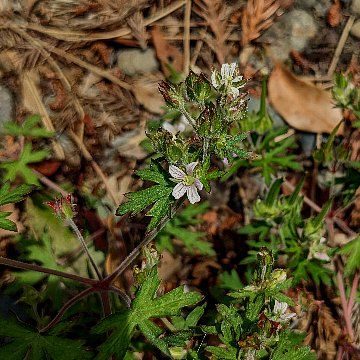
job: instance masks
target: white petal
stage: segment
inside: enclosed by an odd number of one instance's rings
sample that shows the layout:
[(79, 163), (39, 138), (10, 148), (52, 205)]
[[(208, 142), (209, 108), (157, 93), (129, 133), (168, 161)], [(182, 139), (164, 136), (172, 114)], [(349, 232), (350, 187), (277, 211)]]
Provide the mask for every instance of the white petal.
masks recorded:
[(330, 261), (330, 257), (324, 252), (318, 252), (314, 253), (314, 258), (315, 258), (322, 261)]
[(238, 97), (240, 93), (238, 89), (235, 87), (231, 87), (230, 90), (230, 92), (234, 98)]
[(171, 124), (168, 122), (164, 122), (162, 125), (163, 129), (164, 129), (172, 134), (176, 134), (176, 132), (177, 132), (175, 127)]
[(296, 313), (288, 313), (290, 314), (286, 314), (282, 316), (282, 319), (286, 321), (291, 319), (292, 318), (296, 316)]
[(198, 193), (195, 185), (191, 185), (193, 186), (188, 186), (186, 190), (187, 192), (187, 196), (191, 204), (193, 204), (200, 201), (200, 197)]
[(237, 67), (237, 64), (235, 63), (231, 63), (229, 67), (230, 74), (229, 74), (232, 78), (234, 74)]
[(177, 167), (173, 165), (170, 165), (169, 168), (169, 172), (172, 177), (176, 179), (183, 180), (186, 175), (182, 170)]
[(192, 175), (194, 170), (198, 163), (199, 162), (193, 162), (186, 165), (186, 171), (188, 175)]
[(173, 197), (176, 199), (180, 199), (186, 192), (187, 188), (188, 187), (181, 183), (178, 183), (174, 188), (172, 192)]
[(227, 78), (229, 74), (229, 64), (223, 64), (221, 68), (221, 75), (222, 79)]
[(202, 190), (203, 189), (203, 185), (201, 181), (198, 179), (196, 179), (194, 183), (198, 190)]
[(217, 72), (215, 69), (212, 73), (211, 77), (211, 81), (214, 88), (217, 88), (219, 85), (217, 79)]

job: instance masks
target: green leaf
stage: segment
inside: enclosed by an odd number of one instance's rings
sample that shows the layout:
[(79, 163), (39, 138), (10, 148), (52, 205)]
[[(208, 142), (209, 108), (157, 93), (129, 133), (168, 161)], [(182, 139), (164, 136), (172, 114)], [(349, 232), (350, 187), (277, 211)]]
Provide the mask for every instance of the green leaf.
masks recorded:
[[(33, 189), (33, 186), (26, 185), (22, 185), (14, 189), (10, 189), (10, 183), (5, 183), (0, 189), (0, 206), (12, 203), (16, 203), (22, 201), (26, 195), (30, 193)], [(7, 218), (12, 212), (4, 212), (0, 211), (0, 228), (7, 230), (16, 232), (17, 228), (15, 223)]]
[(340, 254), (347, 256), (347, 260), (345, 263), (345, 275), (348, 276), (352, 274), (359, 269), (360, 269), (360, 236), (359, 236), (354, 239), (342, 247), (339, 251)]
[(195, 292), (190, 292), (186, 293), (183, 286), (177, 288), (157, 298), (156, 293), (160, 284), (156, 266), (151, 269), (143, 283), (140, 286), (132, 303), (130, 308), (121, 313), (115, 314), (106, 318), (99, 324), (95, 326), (94, 332), (98, 334), (112, 332), (107, 337), (103, 344), (98, 348), (99, 352), (97, 358), (99, 360), (108, 360), (113, 354), (118, 359), (122, 359), (125, 355), (129, 345), (135, 329), (139, 329), (149, 341), (167, 355), (169, 354), (166, 342), (159, 337), (163, 330), (153, 323), (150, 319), (179, 315), (182, 308), (186, 306), (190, 306), (194, 305), (202, 299), (201, 295)]
[(49, 154), (48, 150), (32, 151), (32, 147), (30, 143), (26, 143), (21, 154), (20, 155), (18, 160), (10, 161), (0, 164), (0, 168), (2, 168), (5, 170), (4, 181), (13, 181), (18, 174), (22, 176), (26, 183), (31, 185), (39, 185), (37, 177), (32, 170), (28, 165), (29, 164), (39, 162), (45, 159)]
[(158, 162), (153, 161), (148, 169), (138, 171), (137, 174), (143, 180), (152, 181), (158, 184), (143, 190), (127, 194), (128, 201), (120, 205), (117, 210), (116, 215), (123, 215), (127, 213), (137, 214), (153, 204), (152, 208), (145, 214), (152, 217), (148, 227), (148, 231), (154, 229), (166, 215), (170, 213), (171, 205), (175, 200), (171, 195), (174, 184), (170, 180), (168, 175)]
[[(0, 347), (0, 358), (8, 360), (45, 360), (49, 359), (54, 360), (69, 360), (88, 359), (92, 357), (90, 353), (85, 350), (83, 346), (84, 342), (80, 340), (74, 340), (61, 337), (57, 328), (53, 329), (49, 334), (40, 334), (37, 330), (24, 326), (12, 321), (0, 318), (0, 336), (11, 339)], [(61, 330), (63, 328), (60, 324)]]
[(237, 272), (235, 269), (232, 269), (231, 272), (224, 272), (220, 274), (218, 278), (220, 282), (220, 286), (225, 289), (237, 291), (243, 287), (243, 285)]
[(46, 138), (54, 136), (54, 132), (49, 131), (41, 127), (41, 117), (38, 115), (32, 115), (25, 119), (25, 121), (20, 125), (13, 122), (8, 122), (4, 124), (5, 133), (10, 135), (17, 136), (24, 136), (38, 138)]
[(270, 356), (270, 360), (316, 360), (316, 357), (314, 353), (312, 353), (309, 347), (301, 345), (306, 335), (307, 334), (295, 333), (297, 332), (284, 331), (280, 336), (278, 344), (276, 348)]

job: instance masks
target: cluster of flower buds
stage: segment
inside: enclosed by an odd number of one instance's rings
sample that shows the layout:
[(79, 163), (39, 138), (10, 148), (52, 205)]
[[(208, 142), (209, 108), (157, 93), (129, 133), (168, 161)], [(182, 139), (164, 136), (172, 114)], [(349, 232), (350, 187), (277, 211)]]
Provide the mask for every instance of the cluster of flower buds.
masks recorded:
[(72, 219), (75, 215), (75, 203), (74, 198), (71, 193), (66, 196), (67, 197), (62, 197), (58, 198), (53, 201), (49, 201), (45, 204), (52, 208), (56, 216), (57, 216), (63, 219)]

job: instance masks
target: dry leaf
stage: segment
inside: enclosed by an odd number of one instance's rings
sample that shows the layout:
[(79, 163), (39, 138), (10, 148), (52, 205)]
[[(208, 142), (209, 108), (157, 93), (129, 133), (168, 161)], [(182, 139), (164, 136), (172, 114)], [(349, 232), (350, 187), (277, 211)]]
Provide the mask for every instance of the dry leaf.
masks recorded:
[(135, 81), (133, 85), (134, 90), (133, 92), (137, 101), (147, 110), (155, 114), (163, 114), (163, 109), (161, 108), (165, 105), (163, 98), (158, 90), (158, 78), (151, 78), (147, 77), (143, 77)]
[(154, 26), (151, 32), (153, 42), (156, 52), (156, 54), (161, 64), (162, 70), (164, 74), (169, 74), (169, 69), (168, 71), (167, 65), (171, 64), (177, 71), (181, 72), (183, 68), (183, 56), (180, 50), (176, 47), (172, 45), (165, 39), (164, 35), (158, 26)]
[[(285, 120), (289, 125), (296, 129), (303, 131), (317, 133), (330, 133), (334, 128), (342, 119), (342, 113), (340, 109), (336, 108), (331, 96), (331, 93), (318, 88), (299, 79), (280, 64), (277, 64), (274, 69), (269, 79), (268, 85), (270, 101), (276, 110)], [(343, 128), (339, 127), (338, 135), (342, 134)]]

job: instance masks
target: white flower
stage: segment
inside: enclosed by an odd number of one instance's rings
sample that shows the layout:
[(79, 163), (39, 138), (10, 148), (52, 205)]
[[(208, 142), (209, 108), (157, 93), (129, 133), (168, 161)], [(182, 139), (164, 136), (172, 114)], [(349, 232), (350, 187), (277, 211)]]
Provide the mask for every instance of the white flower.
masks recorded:
[(166, 121), (162, 125), (162, 127), (173, 135), (176, 135), (177, 133), (181, 133), (185, 131), (189, 124), (185, 116), (181, 115), (179, 121), (174, 124), (171, 123)]
[(234, 98), (239, 96), (239, 89), (245, 85), (242, 83), (243, 77), (238, 74), (238, 70), (236, 62), (231, 64), (224, 64), (222, 65), (220, 73), (216, 70), (213, 71), (211, 77), (212, 84), (214, 88), (218, 89), (222, 88), (226, 93), (232, 95)]
[(197, 190), (203, 190), (203, 185), (199, 179), (194, 176), (194, 170), (198, 163), (199, 162), (192, 162), (186, 166), (186, 174), (184, 171), (173, 165), (170, 165), (169, 170), (170, 175), (172, 176), (174, 180), (178, 181), (178, 184), (173, 188), (172, 194), (175, 199), (179, 199), (186, 193), (189, 200), (191, 204), (193, 204), (200, 201), (200, 197)]
[(290, 320), (292, 318), (296, 316), (296, 314), (294, 313), (286, 313), (286, 312), (288, 308), (288, 304), (284, 302), (280, 302), (276, 300), (275, 301), (275, 302), (273, 310), (273, 316), (269, 318), (274, 321), (281, 322), (286, 322)]
[(322, 236), (317, 244), (316, 242), (310, 246), (308, 258), (309, 259), (315, 258), (321, 261), (329, 262), (331, 259), (327, 253), (329, 249), (327, 245), (326, 244), (326, 238)]

